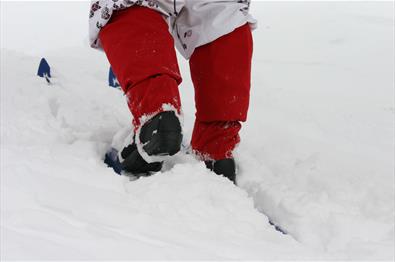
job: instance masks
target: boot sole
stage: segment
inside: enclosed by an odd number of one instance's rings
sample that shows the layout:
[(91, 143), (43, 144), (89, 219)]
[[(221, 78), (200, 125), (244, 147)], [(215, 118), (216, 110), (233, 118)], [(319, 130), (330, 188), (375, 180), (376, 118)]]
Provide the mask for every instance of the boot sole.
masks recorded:
[(143, 146), (144, 151), (150, 156), (154, 155), (159, 156), (172, 156), (179, 152), (181, 148), (182, 139), (182, 135), (180, 131), (169, 131), (165, 132), (159, 132), (153, 135), (153, 136), (149, 143)]
[(181, 150), (182, 136), (181, 125), (179, 120), (175, 113), (171, 111), (168, 111), (160, 113), (143, 126), (140, 135), (140, 140), (143, 145), (143, 150), (150, 156), (171, 156), (175, 154)]

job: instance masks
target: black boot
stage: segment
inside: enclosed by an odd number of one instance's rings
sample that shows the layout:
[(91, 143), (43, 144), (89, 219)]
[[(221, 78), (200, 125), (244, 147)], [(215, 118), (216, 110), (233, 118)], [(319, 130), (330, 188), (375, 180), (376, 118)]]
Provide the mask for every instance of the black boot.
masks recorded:
[[(139, 137), (140, 141), (143, 145), (143, 150), (150, 156), (164, 156), (168, 155), (171, 156), (177, 153), (181, 149), (182, 135), (180, 121), (173, 111), (167, 111), (158, 114), (142, 126)], [(134, 143), (122, 149), (121, 155), (124, 160), (122, 163), (122, 169), (133, 174), (141, 176), (148, 175), (152, 172), (157, 172), (161, 170), (162, 166), (162, 162), (147, 163), (138, 152), (136, 144)]]
[(151, 172), (157, 172), (161, 170), (162, 166), (162, 162), (157, 162), (149, 163), (144, 160), (139, 153), (137, 149), (136, 143), (132, 143), (134, 144), (129, 145), (122, 150), (121, 155), (124, 160), (121, 164), (122, 170), (133, 174), (139, 176), (149, 176)]
[(180, 122), (178, 118), (173, 111), (167, 111), (158, 114), (146, 123), (144, 125), (141, 129), (140, 136), (140, 142), (144, 145), (143, 148), (146, 153), (150, 156), (154, 155), (155, 156), (169, 155), (171, 156), (175, 154), (179, 151), (181, 147), (182, 137), (181, 126)]
[(213, 161), (205, 161), (206, 167), (212, 171), (219, 175), (222, 175), (226, 177), (234, 183), (236, 184), (236, 167), (235, 162), (233, 158), (227, 158), (229, 159), (225, 159)]

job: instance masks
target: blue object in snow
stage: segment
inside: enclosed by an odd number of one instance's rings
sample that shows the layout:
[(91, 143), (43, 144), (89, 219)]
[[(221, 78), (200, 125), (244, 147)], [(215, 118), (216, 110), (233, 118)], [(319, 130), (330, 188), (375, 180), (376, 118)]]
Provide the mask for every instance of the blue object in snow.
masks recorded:
[(116, 88), (120, 87), (120, 85), (111, 67), (110, 66), (109, 73), (109, 86)]
[(45, 78), (48, 83), (50, 83), (49, 77), (50, 79), (51, 77), (50, 67), (49, 65), (45, 58), (42, 58), (40, 62), (37, 74), (39, 76)]
[(122, 165), (118, 157), (118, 152), (116, 149), (112, 148), (111, 149), (111, 150), (106, 153), (105, 156), (104, 163), (108, 165), (107, 166), (112, 168), (117, 174), (121, 175), (122, 167)]

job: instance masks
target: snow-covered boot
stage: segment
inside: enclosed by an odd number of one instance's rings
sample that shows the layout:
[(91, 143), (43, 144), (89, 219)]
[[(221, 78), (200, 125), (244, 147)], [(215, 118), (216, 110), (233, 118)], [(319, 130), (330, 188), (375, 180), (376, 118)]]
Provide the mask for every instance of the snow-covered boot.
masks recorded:
[(129, 145), (122, 150), (121, 155), (124, 160), (124, 161), (121, 162), (122, 170), (133, 174), (139, 176), (146, 176), (150, 175), (151, 172), (157, 172), (161, 170), (162, 166), (162, 162), (157, 162), (149, 163), (144, 160), (139, 153), (137, 149), (136, 143), (132, 143), (134, 144)]
[(235, 162), (233, 158), (228, 158), (226, 159), (219, 160), (205, 161), (205, 163), (207, 168), (219, 175), (222, 175), (226, 177), (234, 183), (236, 183), (236, 167)]
[[(166, 111), (158, 114), (143, 125), (139, 134), (139, 140), (145, 153), (149, 156), (171, 156), (179, 152), (182, 140), (182, 134), (180, 122), (178, 118), (173, 111)], [(121, 162), (123, 170), (139, 176), (150, 175), (151, 172), (157, 172), (161, 170), (162, 166), (162, 162), (155, 162), (149, 163), (140, 155), (135, 142), (134, 144), (129, 145), (122, 150), (121, 155), (124, 160)]]
[(158, 114), (142, 126), (139, 136), (140, 143), (143, 145), (143, 150), (150, 156), (162, 156), (169, 155), (171, 156), (175, 154), (180, 151), (182, 140), (182, 131), (180, 122), (174, 111), (166, 111)]

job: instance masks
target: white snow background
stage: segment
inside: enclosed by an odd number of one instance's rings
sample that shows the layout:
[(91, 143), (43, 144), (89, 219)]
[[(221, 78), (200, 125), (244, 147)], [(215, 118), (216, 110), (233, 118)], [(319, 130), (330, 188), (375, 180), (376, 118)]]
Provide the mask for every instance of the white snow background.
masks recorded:
[[(241, 134), (242, 142), (236, 152), (239, 169), (238, 188), (225, 179), (206, 170), (203, 164), (182, 152), (165, 165), (165, 170), (154, 176), (133, 181), (117, 175), (102, 162), (105, 151), (130, 130), (131, 118), (122, 92), (107, 86), (108, 63), (104, 54), (89, 48), (87, 42), (88, 2), (1, 2), (1, 259), (67, 260), (78, 259), (188, 259), (333, 260), (394, 260), (394, 23), (392, 2), (261, 2), (254, 1), (250, 10), (259, 20), (259, 29), (254, 32), (254, 52), (251, 103), (248, 122), (244, 124)], [(184, 109), (184, 144), (188, 146), (194, 118), (193, 89), (186, 60), (179, 59), (184, 81), (180, 88)], [(53, 84), (49, 85), (35, 74), (41, 57), (46, 57), (53, 70)], [(284, 236), (268, 224), (268, 217), (289, 233)]]

